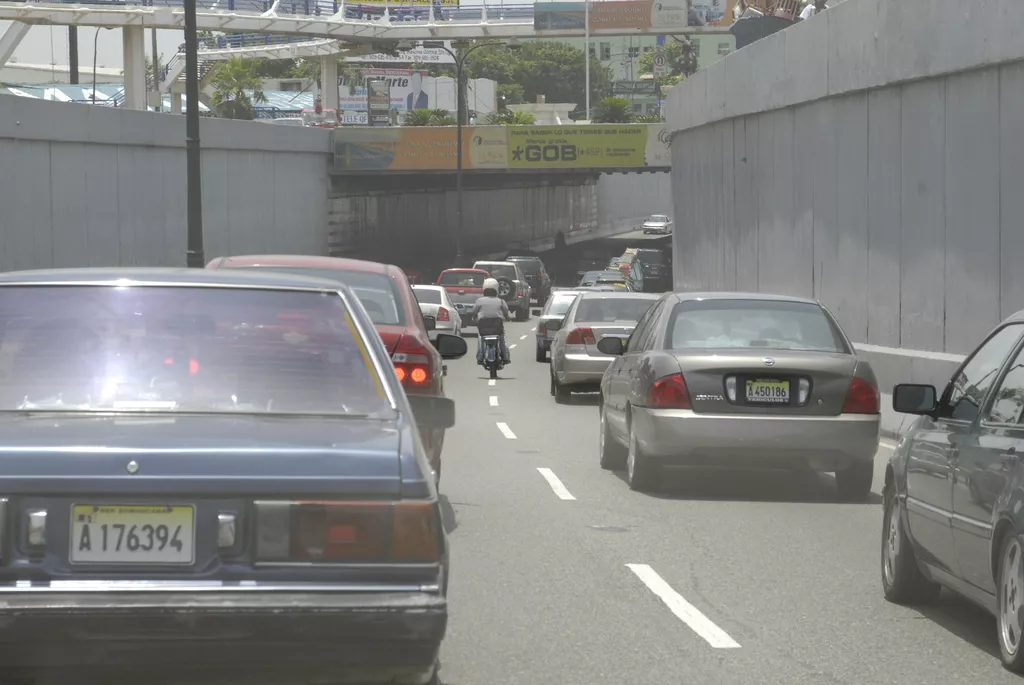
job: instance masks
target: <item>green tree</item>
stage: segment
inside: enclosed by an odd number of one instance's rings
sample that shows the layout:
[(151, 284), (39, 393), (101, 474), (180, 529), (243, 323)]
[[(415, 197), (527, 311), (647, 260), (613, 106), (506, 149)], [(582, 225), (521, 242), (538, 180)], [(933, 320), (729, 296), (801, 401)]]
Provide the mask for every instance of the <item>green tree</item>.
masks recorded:
[(254, 116), (254, 103), (262, 103), (268, 101), (262, 89), (262, 83), (256, 72), (259, 60), (249, 60), (242, 58), (232, 58), (215, 66), (209, 82), (214, 92), (212, 99), (217, 115), (225, 118), (253, 120)]
[[(484, 78), (494, 80), (498, 85), (498, 95), (505, 95), (506, 104), (535, 102), (538, 95), (544, 95), (548, 103), (577, 103), (577, 111), (585, 108), (585, 52), (567, 43), (531, 41), (514, 50), (500, 45), (487, 45), (476, 49), (467, 56), (464, 71), (468, 79)], [(591, 58), (591, 99), (597, 100), (610, 94), (612, 78), (610, 70), (596, 59)], [(446, 65), (432, 70), (433, 75), (455, 76), (455, 67)]]
[(628, 99), (620, 97), (609, 97), (601, 100), (593, 109), (591, 119), (593, 123), (630, 123), (634, 121), (634, 117), (632, 104)]
[(633, 119), (633, 123), (661, 123), (665, 121), (664, 116), (659, 114), (645, 114), (641, 115), (635, 115)]
[(418, 109), (406, 112), (403, 116), (403, 125), (408, 126), (445, 126), (456, 125), (457, 121), (447, 110), (441, 109)]
[(536, 118), (532, 113), (519, 111), (507, 111), (503, 112), (492, 112), (486, 116), (484, 122), (488, 125), (532, 125), (536, 123)]
[[(658, 79), (659, 87), (668, 87), (676, 84), (697, 71), (698, 58), (696, 45), (687, 39), (673, 39), (666, 42), (661, 51), (665, 53), (667, 60), (667, 75)], [(642, 55), (639, 62), (642, 73), (653, 74), (653, 58), (657, 51), (651, 51)]]

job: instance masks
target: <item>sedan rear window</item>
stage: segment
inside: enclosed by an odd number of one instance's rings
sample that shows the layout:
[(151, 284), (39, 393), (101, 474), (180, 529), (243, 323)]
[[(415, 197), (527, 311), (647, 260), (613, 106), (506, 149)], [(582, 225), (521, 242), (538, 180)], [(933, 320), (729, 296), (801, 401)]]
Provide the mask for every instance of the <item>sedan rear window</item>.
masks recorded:
[(441, 276), (439, 283), (442, 285), (448, 285), (469, 287), (482, 288), (484, 280), (488, 277), (485, 273), (467, 272), (446, 271)]
[(242, 267), (258, 270), (284, 272), (326, 279), (343, 283), (349, 286), (360, 301), (375, 324), (394, 325), (406, 325), (406, 320), (397, 285), (387, 274), (337, 269), (322, 269), (286, 266), (259, 266), (257, 267)]
[(343, 299), (336, 293), (200, 287), (21, 286), (0, 288), (0, 411), (85, 412), (158, 412), (333, 415), (368, 415), (390, 410), (380, 377), (368, 361), (370, 352), (350, 317)]
[(440, 292), (436, 290), (428, 288), (420, 288), (414, 287), (413, 290), (418, 302), (425, 304), (442, 304), (442, 298)]
[(546, 313), (552, 315), (561, 316), (565, 314), (577, 297), (576, 293), (560, 295), (558, 294), (553, 295)]
[(656, 300), (627, 297), (606, 297), (585, 297), (579, 304), (574, 318), (575, 322), (590, 323), (606, 323), (629, 322), (636, 323)]
[(537, 259), (515, 258), (510, 258), (510, 261), (516, 261), (525, 274), (530, 275), (539, 275), (541, 271), (541, 261)]
[(680, 302), (674, 309), (670, 326), (670, 349), (705, 348), (754, 348), (807, 350), (848, 353), (847, 346), (837, 327), (818, 305), (809, 303), (763, 300), (712, 300)]
[(646, 249), (637, 251), (636, 259), (644, 264), (660, 265), (665, 263), (664, 254), (659, 250), (651, 250)]

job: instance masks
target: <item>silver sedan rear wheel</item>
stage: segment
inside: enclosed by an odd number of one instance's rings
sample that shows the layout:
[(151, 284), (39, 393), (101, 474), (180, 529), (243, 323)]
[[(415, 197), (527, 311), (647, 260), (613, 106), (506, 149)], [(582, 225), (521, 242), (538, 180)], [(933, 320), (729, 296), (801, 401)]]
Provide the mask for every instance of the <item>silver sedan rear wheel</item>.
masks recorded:
[(610, 429), (607, 420), (603, 400), (600, 409), (599, 449), (600, 461), (600, 466), (606, 470), (612, 470), (621, 469), (625, 463), (626, 452), (610, 433)]
[(634, 428), (631, 422), (629, 429), (629, 444), (626, 459), (627, 482), (631, 490), (643, 492), (652, 490), (657, 477), (658, 469), (648, 456), (643, 453), (638, 442)]

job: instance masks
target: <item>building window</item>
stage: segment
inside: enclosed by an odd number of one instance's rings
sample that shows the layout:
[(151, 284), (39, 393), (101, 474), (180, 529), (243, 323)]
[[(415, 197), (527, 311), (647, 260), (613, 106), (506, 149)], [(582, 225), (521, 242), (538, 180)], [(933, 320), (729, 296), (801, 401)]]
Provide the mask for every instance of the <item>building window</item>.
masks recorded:
[(729, 42), (719, 42), (717, 47), (718, 55), (723, 56), (729, 54), (731, 51), (731, 47)]
[(603, 41), (600, 45), (600, 59), (603, 61), (609, 61), (611, 58), (611, 44)]
[(635, 58), (639, 57), (640, 53), (640, 47), (630, 47), (628, 53), (630, 58)]
[(633, 109), (634, 113), (641, 114), (642, 114), (643, 110), (643, 104), (641, 103), (636, 103), (634, 104), (633, 105)]
[(645, 54), (650, 52), (654, 49), (653, 48), (652, 46), (645, 46), (643, 49), (643, 53), (645, 53)]

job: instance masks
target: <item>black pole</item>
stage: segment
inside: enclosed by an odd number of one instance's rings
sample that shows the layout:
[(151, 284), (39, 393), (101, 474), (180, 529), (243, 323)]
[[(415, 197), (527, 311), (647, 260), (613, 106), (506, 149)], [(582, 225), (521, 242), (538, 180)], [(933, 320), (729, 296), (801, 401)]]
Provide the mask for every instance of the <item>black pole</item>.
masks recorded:
[(78, 38), (77, 27), (73, 26), (68, 26), (68, 45), (69, 67), (69, 80), (71, 84), (79, 84), (79, 65)]
[(204, 262), (201, 169), (200, 128), (199, 115), (199, 82), (197, 44), (196, 0), (184, 0), (186, 71), (186, 113), (187, 211), (187, 266), (191, 268), (204, 268)]
[(461, 267), (463, 258), (462, 245), (463, 215), (463, 191), (462, 187), (463, 161), (462, 157), (463, 151), (462, 129), (463, 123), (463, 69), (464, 55), (460, 58), (456, 57), (457, 75), (457, 160), (456, 183), (457, 202), (456, 215), (456, 265)]

